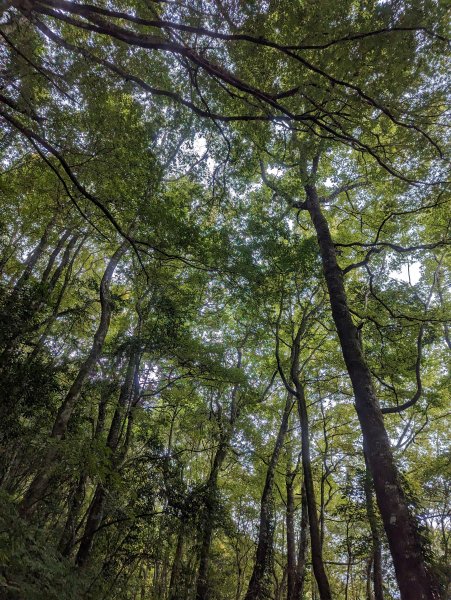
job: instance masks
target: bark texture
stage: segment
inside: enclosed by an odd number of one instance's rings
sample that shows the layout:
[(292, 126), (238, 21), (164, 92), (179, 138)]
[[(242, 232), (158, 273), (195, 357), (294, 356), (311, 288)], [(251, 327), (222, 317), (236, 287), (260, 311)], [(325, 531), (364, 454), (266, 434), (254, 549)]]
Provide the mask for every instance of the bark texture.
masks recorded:
[(286, 481), (286, 495), (287, 499), (286, 508), (286, 529), (287, 551), (287, 596), (286, 594), (287, 600), (295, 600), (296, 582), (296, 551), (295, 530), (294, 517), (295, 509), (294, 488), (294, 484), (296, 473), (292, 471), (291, 459), (287, 464)]
[(270, 591), (269, 580), (272, 570), (272, 561), (274, 530), (274, 509), (273, 490), (275, 473), (282, 447), (284, 442), (288, 427), (289, 418), (293, 403), (292, 397), (288, 392), (281, 423), (266, 475), (265, 483), (261, 501), (259, 532), (256, 554), (253, 571), (245, 598), (245, 600), (263, 600), (269, 597)]
[(331, 600), (332, 598), (330, 587), (322, 556), (322, 545), (312, 471), (311, 464), (309, 428), (307, 408), (304, 388), (295, 372), (294, 375), (293, 381), (296, 388), (297, 404), (299, 417), (301, 428), (302, 462), (304, 478), (304, 486), (308, 511), (311, 545), (312, 565), (321, 600)]
[(382, 561), (381, 542), (378, 522), (374, 508), (373, 497), (373, 485), (371, 475), (368, 466), (366, 456), (365, 459), (366, 465), (364, 487), (366, 503), (366, 510), (372, 538), (372, 555), (370, 565), (372, 565), (374, 600), (384, 600), (381, 559)]
[(374, 484), (377, 500), (393, 559), (397, 580), (403, 600), (431, 600), (435, 598), (433, 586), (426, 568), (421, 545), (414, 520), (409, 511), (404, 493), (400, 482), (378, 400), (373, 385), (370, 371), (364, 357), (357, 329), (353, 322), (345, 291), (342, 272), (338, 264), (334, 245), (326, 219), (322, 212), (316, 188), (310, 184), (305, 186), (306, 196), (306, 206), (316, 231), (333, 317), (342, 349), (344, 359), (351, 380), (355, 398), (355, 404), (364, 440), (364, 447)]
[(305, 486), (303, 483), (301, 490), (301, 512), (300, 535), (296, 571), (296, 578), (294, 594), (294, 600), (300, 600), (303, 596), (303, 589), (305, 580), (307, 563), (308, 537), (308, 527), (309, 529), (307, 500), (305, 490)]

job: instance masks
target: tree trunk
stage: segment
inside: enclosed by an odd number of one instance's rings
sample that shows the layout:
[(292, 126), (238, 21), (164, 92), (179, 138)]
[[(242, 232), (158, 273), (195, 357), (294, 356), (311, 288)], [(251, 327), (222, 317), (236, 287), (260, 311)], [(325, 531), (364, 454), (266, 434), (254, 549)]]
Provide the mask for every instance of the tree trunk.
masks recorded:
[[(0, 371), (6, 371), (17, 347), (18, 343), (18, 339), (23, 331), (24, 324), (28, 323), (33, 314), (33, 308), (30, 304), (29, 298), (21, 298), (22, 291), (30, 278), (37, 263), (44, 253), (48, 245), (48, 238), (56, 220), (55, 216), (46, 227), (40, 240), (35, 248), (29, 255), (25, 262), (25, 267), (19, 278), (13, 286), (10, 294), (7, 299), (0, 315), (0, 331), (2, 332), (0, 342), (1, 349), (0, 360)], [(11, 315), (20, 315), (20, 319), (15, 318), (11, 319)]]
[(127, 243), (123, 242), (110, 259), (102, 279), (100, 287), (100, 294), (101, 312), (99, 325), (95, 334), (91, 351), (81, 367), (58, 412), (50, 435), (51, 441), (42, 465), (32, 482), (20, 506), (20, 512), (23, 517), (29, 517), (33, 514), (38, 502), (43, 496), (54, 469), (53, 468), (57, 455), (57, 445), (52, 441), (61, 439), (65, 433), (71, 416), (81, 393), (84, 383), (99, 359), (108, 330), (111, 316), (111, 303), (109, 289), (112, 277), (119, 261), (126, 250)]
[(29, 279), (35, 266), (47, 248), (49, 235), (54, 225), (57, 217), (53, 217), (46, 227), (38, 244), (28, 257), (25, 263), (25, 269), (15, 284), (12, 291), (10, 301), (15, 299)]
[(371, 579), (372, 567), (373, 559), (372, 555), (371, 555), (368, 560), (366, 571), (366, 600), (374, 600), (374, 597), (371, 583)]
[[(68, 557), (75, 543), (76, 533), (79, 526), (79, 519), (86, 493), (86, 486), (88, 478), (86, 470), (83, 467), (80, 476), (74, 491), (69, 501), (68, 512), (64, 529), (60, 539), (58, 548), (62, 555)], [(106, 414), (106, 406), (115, 384), (108, 383), (103, 387), (98, 408), (98, 416), (96, 426), (93, 437), (94, 441), (99, 439), (104, 429), (105, 418)]]
[(63, 403), (59, 410), (52, 430), (51, 437), (61, 439), (66, 431), (68, 423), (85, 382), (98, 360), (100, 356), (109, 327), (111, 315), (110, 285), (112, 277), (121, 257), (125, 252), (127, 245), (125, 241), (116, 251), (110, 260), (103, 276), (100, 287), (100, 293), (101, 313), (100, 322), (94, 338), (92, 349), (85, 362), (84, 362)]
[(286, 527), (287, 549), (287, 600), (296, 600), (295, 594), (296, 590), (296, 549), (294, 523), (295, 502), (294, 497), (294, 483), (296, 473), (291, 472), (292, 466), (290, 460), (287, 464), (286, 483), (286, 494), (287, 498), (286, 511)]
[(208, 573), (210, 550), (214, 525), (214, 514), (216, 506), (217, 484), (218, 475), (227, 453), (228, 445), (228, 440), (221, 440), (215, 455), (213, 464), (207, 484), (205, 512), (204, 519), (199, 559), (199, 565), (196, 588), (196, 600), (208, 600), (209, 596), (208, 581)]
[(261, 502), (259, 533), (257, 548), (254, 566), (246, 595), (244, 600), (263, 600), (270, 597), (270, 592), (269, 588), (270, 584), (269, 579), (271, 575), (274, 529), (274, 509), (273, 488), (275, 472), (288, 427), (289, 417), (293, 404), (291, 395), (287, 393), (283, 416), (272, 454), (270, 462), (268, 466), (264, 488), (262, 495)]
[(46, 267), (44, 271), (41, 279), (41, 283), (45, 283), (48, 279), (53, 268), (54, 264), (64, 245), (66, 241), (70, 234), (70, 229), (64, 230), (48, 260)]
[(64, 279), (53, 307), (51, 315), (46, 320), (44, 330), (40, 336), (28, 358), (30, 362), (34, 361), (40, 353), (49, 334), (57, 318), (59, 309), (64, 298), (64, 296), (69, 285), (72, 273), (73, 266), (86, 238), (84, 237), (75, 249), (69, 262), (65, 274)]
[[(221, 468), (227, 455), (230, 442), (240, 410), (238, 399), (238, 393), (239, 385), (234, 385), (231, 396), (230, 413), (227, 420), (222, 418), (222, 411), (219, 411), (218, 418), (220, 430), (220, 435), (219, 444), (216, 451), (206, 487), (206, 500), (203, 527), (201, 534), (201, 539), (199, 559), (199, 564), (196, 587), (196, 600), (208, 600), (209, 596), (208, 579), (208, 574), (210, 551), (214, 527), (214, 514), (216, 507), (217, 498), (218, 478)], [(236, 368), (241, 368), (242, 360), (242, 350), (238, 348), (238, 356)]]
[(296, 570), (296, 578), (294, 596), (294, 600), (300, 600), (303, 596), (303, 590), (306, 572), (308, 543), (308, 527), (309, 529), (307, 499), (305, 489), (305, 485), (303, 482), (301, 490), (301, 511), (300, 538), (299, 542), (297, 563)]
[(384, 600), (381, 563), (381, 542), (378, 523), (373, 503), (373, 490), (371, 474), (367, 465), (367, 460), (365, 456), (366, 469), (365, 474), (364, 487), (366, 503), (366, 509), (372, 537), (372, 560), (374, 596), (374, 600)]
[(378, 504), (392, 555), (397, 579), (401, 594), (402, 600), (432, 600), (435, 596), (432, 583), (427, 572), (421, 545), (414, 520), (409, 511), (404, 493), (400, 483), (379, 403), (374, 390), (370, 371), (364, 357), (357, 330), (354, 324), (347, 302), (342, 273), (338, 264), (334, 245), (326, 219), (322, 213), (316, 188), (310, 184), (305, 186), (306, 196), (306, 206), (316, 231), (333, 317), (342, 349), (344, 360), (351, 380), (355, 398), (355, 404), (363, 436), (364, 446), (373, 480)]
[(348, 600), (349, 596), (349, 590), (351, 578), (352, 560), (352, 549), (350, 540), (349, 535), (349, 520), (346, 523), (346, 549), (347, 553), (346, 572), (345, 592), (345, 596), (344, 600)]
[(292, 375), (297, 394), (297, 401), (298, 411), (301, 428), (302, 460), (306, 498), (308, 510), (311, 543), (312, 565), (321, 600), (331, 600), (332, 596), (328, 579), (324, 566), (322, 554), (322, 544), (317, 509), (311, 464), (309, 430), (308, 416), (305, 395), (304, 387), (299, 380), (297, 373), (293, 371)]
[(84, 531), (76, 557), (75, 561), (77, 566), (81, 567), (84, 566), (87, 562), (91, 553), (94, 537), (102, 522), (107, 494), (107, 490), (105, 486), (101, 484), (98, 484), (91, 502)]
[[(60, 277), (65, 268), (69, 263), (73, 249), (80, 236), (76, 234), (71, 237), (64, 252), (62, 259), (49, 280), (50, 273), (54, 260), (50, 259), (45, 272), (41, 280), (41, 284), (45, 286), (45, 290), (30, 303), (30, 310), (35, 314), (41, 311), (49, 301), (52, 292), (57, 284)], [(53, 256), (58, 248), (59, 244), (58, 244), (57, 248), (52, 255)], [(60, 243), (64, 236), (60, 239)]]
[(83, 503), (85, 497), (86, 485), (88, 478), (86, 472), (83, 471), (80, 475), (76, 486), (71, 495), (68, 507), (68, 512), (64, 529), (59, 542), (58, 549), (63, 556), (68, 557), (70, 554), (75, 542), (78, 519), (80, 514)]
[[(132, 396), (135, 379), (135, 374), (138, 369), (139, 363), (139, 349), (133, 348), (130, 355), (125, 378), (113, 416), (108, 435), (106, 445), (111, 452), (111, 469), (114, 470), (116, 466), (116, 454), (120, 439), (121, 430), (128, 404)], [(79, 567), (85, 565), (88, 560), (91, 553), (94, 537), (103, 520), (105, 506), (108, 490), (110, 486), (110, 477), (107, 476), (104, 484), (98, 483), (88, 512), (85, 529), (80, 544), (76, 559), (76, 563)]]
[(177, 543), (173, 562), (171, 570), (169, 589), (169, 600), (184, 600), (185, 596), (184, 591), (181, 587), (181, 583), (180, 579), (182, 568), (183, 550), (185, 534), (184, 531), (183, 524), (181, 524), (177, 537)]
[(72, 251), (80, 237), (78, 234), (74, 234), (69, 241), (64, 252), (62, 259), (58, 266), (56, 268), (48, 284), (47, 292), (52, 291), (55, 287), (62, 273), (65, 268), (69, 263)]

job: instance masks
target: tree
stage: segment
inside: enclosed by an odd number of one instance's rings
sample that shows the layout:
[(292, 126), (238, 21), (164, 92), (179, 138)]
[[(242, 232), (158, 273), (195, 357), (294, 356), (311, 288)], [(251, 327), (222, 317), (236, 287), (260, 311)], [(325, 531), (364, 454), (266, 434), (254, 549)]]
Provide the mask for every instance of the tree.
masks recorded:
[[(61, 574), (76, 571), (77, 584), (87, 597), (230, 598), (253, 597), (333, 597), (396, 597), (395, 575), (402, 599), (446, 596), (447, 512), (448, 493), (440, 435), (446, 430), (446, 393), (448, 225), (445, 190), (445, 9), (435, 2), (253, 3), (90, 3), (58, 0), (4, 2), (0, 28), (2, 39), (2, 209), (0, 261), (1, 488), (5, 501), (4, 519), (14, 522), (0, 583), (11, 597), (40, 594), (51, 585), (59, 598)], [(18, 539), (25, 534), (42, 569), (25, 570), (31, 559)]]

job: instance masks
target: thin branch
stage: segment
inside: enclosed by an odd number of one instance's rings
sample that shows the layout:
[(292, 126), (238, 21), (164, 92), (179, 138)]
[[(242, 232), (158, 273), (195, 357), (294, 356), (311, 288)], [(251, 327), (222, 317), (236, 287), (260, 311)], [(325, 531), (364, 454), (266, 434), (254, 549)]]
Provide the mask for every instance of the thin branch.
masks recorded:
[(402, 253), (406, 253), (413, 252), (419, 250), (429, 250), (434, 249), (440, 247), (447, 246), (451, 245), (451, 242), (443, 240), (434, 243), (428, 244), (422, 244), (411, 246), (406, 247), (396, 244), (388, 242), (381, 242), (365, 243), (361, 242), (341, 243), (335, 243), (335, 247), (340, 247), (349, 248), (353, 247), (370, 248), (389, 248), (397, 252)]

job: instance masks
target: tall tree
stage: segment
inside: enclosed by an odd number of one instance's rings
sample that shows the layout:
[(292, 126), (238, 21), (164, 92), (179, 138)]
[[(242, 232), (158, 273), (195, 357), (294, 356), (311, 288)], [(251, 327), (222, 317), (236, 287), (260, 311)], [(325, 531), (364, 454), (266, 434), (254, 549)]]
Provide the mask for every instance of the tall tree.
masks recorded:
[[(0, 513), (1, 595), (14, 598), (180, 598), (309, 597), (445, 598), (449, 593), (449, 503), (447, 422), (450, 296), (447, 287), (449, 231), (446, 190), (447, 7), (434, 1), (252, 2), (91, 2), (59, 0), (10, 0), (1, 6), (0, 183)], [(236, 349), (246, 331), (244, 362), (236, 369)]]

